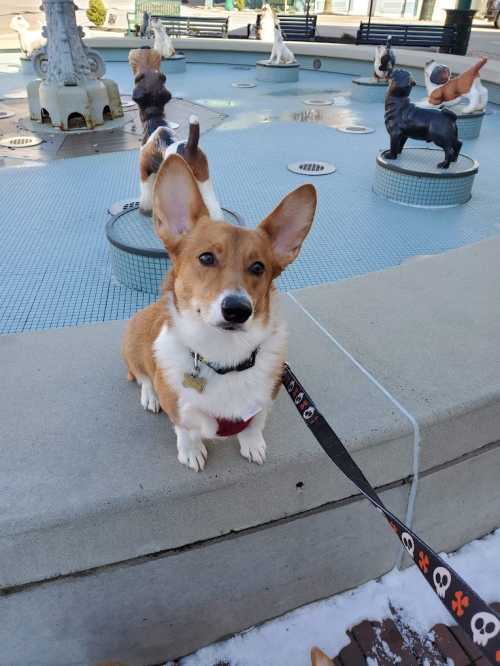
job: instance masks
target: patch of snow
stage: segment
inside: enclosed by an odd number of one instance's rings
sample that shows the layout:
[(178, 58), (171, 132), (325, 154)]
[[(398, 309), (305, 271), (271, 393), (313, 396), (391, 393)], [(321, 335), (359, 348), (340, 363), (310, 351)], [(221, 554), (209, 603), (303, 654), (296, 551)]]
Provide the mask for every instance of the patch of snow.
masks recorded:
[[(218, 662), (228, 662), (233, 666), (275, 666), (280, 663), (289, 666), (306, 666), (310, 663), (309, 656), (310, 648), (315, 644), (332, 657), (350, 642), (347, 631), (365, 619), (372, 621), (380, 621), (392, 616), (391, 607), (396, 610), (400, 619), (422, 637), (437, 623), (451, 624), (452, 619), (415, 565), (403, 571), (392, 571), (377, 581), (371, 581), (353, 590), (308, 605), (219, 643), (210, 645), (181, 660), (180, 666), (213, 666)], [(466, 545), (457, 552), (443, 557), (478, 593), (488, 603), (500, 600), (500, 528), (495, 533)], [(391, 654), (390, 647), (383, 645), (387, 657)], [(376, 666), (376, 660), (370, 660), (370, 666)], [(451, 659), (446, 666), (454, 666)]]

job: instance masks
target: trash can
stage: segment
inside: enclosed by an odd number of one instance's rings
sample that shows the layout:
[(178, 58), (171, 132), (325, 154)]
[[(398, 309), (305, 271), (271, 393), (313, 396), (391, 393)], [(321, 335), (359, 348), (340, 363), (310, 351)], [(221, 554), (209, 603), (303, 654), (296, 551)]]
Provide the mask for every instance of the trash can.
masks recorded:
[[(470, 36), (473, 19), (476, 12), (476, 10), (466, 9), (445, 9), (446, 13), (445, 26), (456, 26), (457, 34), (457, 40), (455, 46), (452, 51), (453, 54), (462, 55), (466, 55)], [(461, 0), (464, 5), (469, 4), (468, 0)]]

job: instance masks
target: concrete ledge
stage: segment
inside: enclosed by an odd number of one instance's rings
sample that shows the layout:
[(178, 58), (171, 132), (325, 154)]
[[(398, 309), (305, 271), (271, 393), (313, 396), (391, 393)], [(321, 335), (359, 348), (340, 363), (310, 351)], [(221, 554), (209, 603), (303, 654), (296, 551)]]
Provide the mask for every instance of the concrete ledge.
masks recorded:
[[(0, 565), (2, 593), (0, 597), (2, 659), (11, 666), (87, 666), (100, 659), (119, 658), (137, 666), (180, 656), (204, 644), (308, 602), (358, 584), (392, 568), (398, 545), (382, 520), (331, 465), (298, 418), (286, 394), (279, 397), (268, 426), (269, 461), (260, 469), (241, 459), (233, 441), (210, 445), (208, 469), (198, 476), (176, 463), (173, 433), (165, 417), (146, 414), (139, 405), (137, 388), (127, 383), (118, 350), (123, 323), (0, 337), (0, 361), (7, 390), (1, 405), (0, 431), (3, 453), (0, 475)], [(413, 260), (399, 267), (352, 280), (301, 290), (283, 298), (284, 313), (291, 327), (290, 357), (293, 367), (373, 483), (382, 489), (384, 501), (401, 517), (405, 515), (412, 472), (417, 466), (422, 473), (417, 496), (416, 527), (435, 549), (455, 548), (500, 526), (500, 363), (499, 238), (438, 256)]]

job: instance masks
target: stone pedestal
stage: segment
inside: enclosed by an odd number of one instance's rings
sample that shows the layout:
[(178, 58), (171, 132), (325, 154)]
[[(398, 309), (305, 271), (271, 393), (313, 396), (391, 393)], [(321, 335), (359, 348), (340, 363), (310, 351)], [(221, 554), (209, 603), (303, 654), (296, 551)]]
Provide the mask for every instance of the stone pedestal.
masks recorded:
[(474, 139), (479, 137), (485, 112), (484, 111), (480, 111), (467, 114), (462, 113), (458, 110), (453, 109), (457, 116), (457, 121), (456, 121), (459, 139), (463, 141), (464, 140)]
[(278, 83), (285, 82), (295, 82), (299, 80), (299, 63), (283, 64), (271, 64), (266, 60), (261, 60), (256, 63), (256, 76), (257, 80), (267, 82), (274, 82)]
[(461, 154), (456, 162), (451, 164), (448, 169), (438, 169), (436, 165), (444, 158), (442, 149), (418, 148), (406, 148), (396, 160), (390, 160), (386, 158), (387, 151), (381, 152), (377, 158), (374, 191), (383, 197), (397, 203), (419, 207), (435, 208), (456, 206), (465, 203), (470, 199), (473, 182), (479, 166), (478, 162), (465, 155)]
[(170, 58), (162, 59), (160, 68), (163, 73), (168, 74), (182, 73), (186, 71), (186, 58), (184, 54), (176, 54)]
[(31, 58), (26, 57), (21, 55), (20, 60), (19, 69), (21, 74), (28, 75), (34, 75), (35, 73), (31, 59)]
[(384, 101), (389, 82), (368, 77), (361, 77), (352, 80), (351, 93), (351, 99), (361, 102), (379, 102), (383, 103)]

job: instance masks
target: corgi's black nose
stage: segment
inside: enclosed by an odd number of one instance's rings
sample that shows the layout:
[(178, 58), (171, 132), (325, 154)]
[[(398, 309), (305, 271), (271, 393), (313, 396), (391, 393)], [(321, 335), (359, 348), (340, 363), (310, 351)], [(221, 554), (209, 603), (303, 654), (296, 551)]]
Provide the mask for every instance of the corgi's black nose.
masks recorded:
[(226, 296), (222, 301), (221, 306), (222, 314), (226, 322), (241, 324), (247, 321), (252, 313), (252, 306), (248, 298), (242, 295), (234, 294)]

